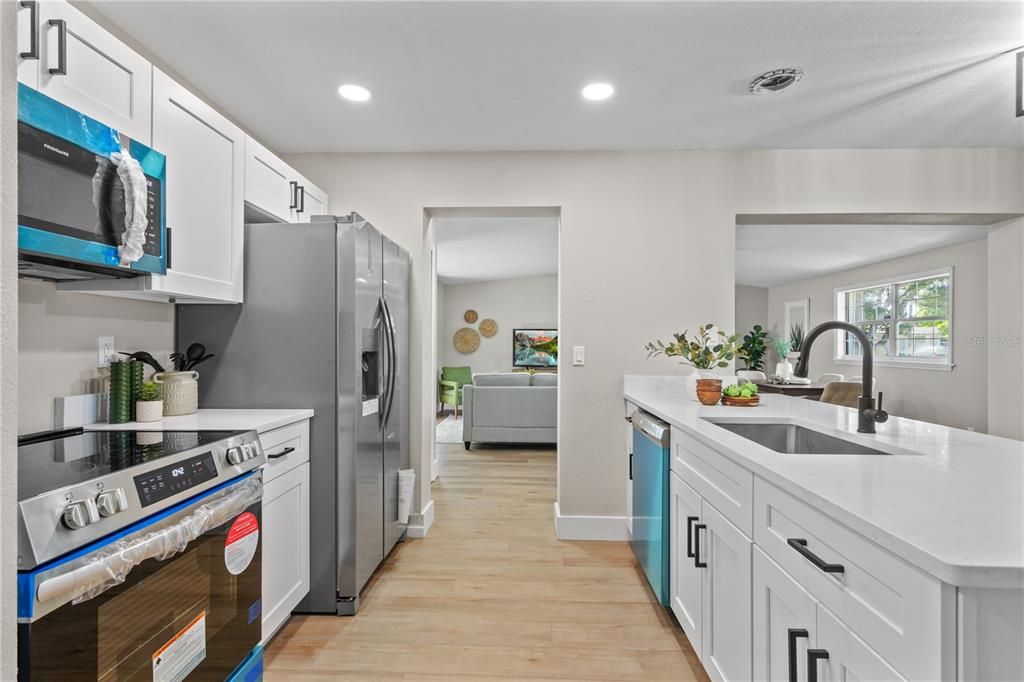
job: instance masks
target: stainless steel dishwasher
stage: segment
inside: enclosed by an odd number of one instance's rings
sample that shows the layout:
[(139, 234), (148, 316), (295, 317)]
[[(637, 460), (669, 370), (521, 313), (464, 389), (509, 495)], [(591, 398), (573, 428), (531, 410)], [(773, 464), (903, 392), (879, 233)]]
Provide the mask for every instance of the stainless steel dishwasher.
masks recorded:
[(670, 428), (668, 424), (641, 410), (636, 410), (631, 417), (633, 428), (633, 454), (631, 470), (632, 486), (632, 530), (631, 547), (646, 575), (649, 583), (662, 605), (669, 606), (669, 504)]

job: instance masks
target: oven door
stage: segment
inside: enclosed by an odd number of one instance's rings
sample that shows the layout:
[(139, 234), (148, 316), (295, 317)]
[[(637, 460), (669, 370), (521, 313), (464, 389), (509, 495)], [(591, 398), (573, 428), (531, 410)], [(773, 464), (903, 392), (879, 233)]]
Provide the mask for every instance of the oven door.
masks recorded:
[[(97, 276), (123, 277), (166, 272), (164, 215), (165, 156), (146, 146), (122, 137), (118, 132), (23, 85), (19, 89), (18, 140), (18, 205), (19, 251), (23, 261), (90, 272)], [(125, 230), (125, 188), (110, 155), (127, 150), (140, 164), (146, 179), (146, 226), (142, 258), (126, 267), (121, 267), (118, 248)]]
[(19, 680), (143, 680), (176, 681), (184, 679), (223, 680), (244, 663), (261, 641), (261, 474), (256, 472), (221, 486), (155, 516), (126, 533), (19, 577)]

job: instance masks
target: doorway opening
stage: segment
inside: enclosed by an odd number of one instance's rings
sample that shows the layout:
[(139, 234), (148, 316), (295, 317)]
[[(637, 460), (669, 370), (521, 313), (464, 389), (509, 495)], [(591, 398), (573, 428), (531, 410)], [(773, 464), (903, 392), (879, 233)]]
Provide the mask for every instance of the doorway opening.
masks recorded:
[[(534, 463), (530, 476), (538, 483), (550, 478), (550, 494), (554, 495), (558, 435), (559, 209), (532, 206), (528, 208), (446, 208), (429, 210), (428, 236), (433, 245), (434, 375), (436, 386), (432, 480), (446, 475), (461, 479), (500, 475), (504, 462)], [(477, 467), (487, 465), (486, 473)]]

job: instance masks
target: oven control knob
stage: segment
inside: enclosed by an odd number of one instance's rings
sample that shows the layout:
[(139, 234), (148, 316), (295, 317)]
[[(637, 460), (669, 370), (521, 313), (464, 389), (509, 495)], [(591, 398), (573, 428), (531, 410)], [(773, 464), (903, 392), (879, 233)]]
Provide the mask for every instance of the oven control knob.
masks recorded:
[(120, 488), (107, 490), (100, 493), (95, 500), (98, 512), (101, 517), (108, 517), (123, 511), (127, 509), (128, 503), (124, 490)]
[(80, 529), (99, 520), (99, 514), (95, 502), (91, 499), (85, 499), (70, 502), (63, 512), (63, 521), (66, 527), (72, 530)]
[(245, 458), (244, 453), (240, 447), (232, 447), (227, 450), (226, 458), (229, 463), (233, 465), (239, 465)]
[(247, 443), (242, 446), (243, 448), (245, 459), (248, 460), (253, 458), (257, 455), (257, 451), (255, 445)]

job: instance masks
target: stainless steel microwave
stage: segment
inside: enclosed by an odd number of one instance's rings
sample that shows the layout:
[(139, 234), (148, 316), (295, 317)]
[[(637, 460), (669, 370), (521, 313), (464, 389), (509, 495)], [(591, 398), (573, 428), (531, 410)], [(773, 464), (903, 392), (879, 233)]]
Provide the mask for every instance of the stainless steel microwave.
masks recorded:
[[(165, 223), (166, 156), (26, 86), (19, 84), (18, 131), (18, 218), (19, 276), (58, 281), (105, 278), (119, 278), (167, 272), (167, 231)], [(124, 265), (117, 249), (125, 231), (125, 188), (111, 155), (124, 151), (138, 161), (146, 180), (146, 224), (141, 258)]]

